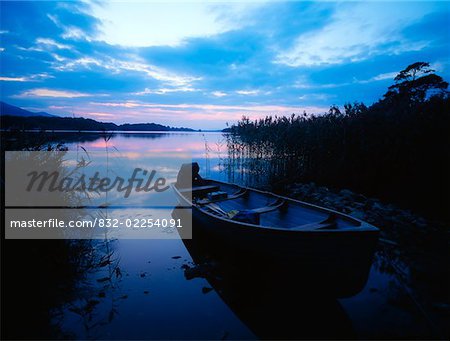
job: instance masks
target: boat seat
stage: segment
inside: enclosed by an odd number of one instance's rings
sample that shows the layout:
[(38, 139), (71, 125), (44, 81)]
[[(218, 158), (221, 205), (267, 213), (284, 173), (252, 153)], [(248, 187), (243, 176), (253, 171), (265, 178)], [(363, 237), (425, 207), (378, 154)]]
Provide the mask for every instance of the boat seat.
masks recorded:
[(298, 226), (290, 229), (290, 230), (299, 231), (315, 230), (320, 229), (333, 229), (337, 228), (336, 219), (337, 218), (335, 214), (331, 213), (326, 219), (318, 222), (309, 223)]
[(249, 211), (255, 213), (261, 214), (273, 211), (277, 209), (283, 207), (281, 206), (285, 205), (285, 201), (279, 198), (277, 200), (264, 207), (252, 209), (247, 211)]
[(279, 209), (287, 203), (283, 199), (279, 198), (265, 207), (239, 211), (235, 210), (228, 212), (226, 212), (219, 206), (213, 203), (206, 204), (205, 207), (215, 214), (231, 220), (249, 223), (257, 225), (261, 224), (260, 223), (260, 216), (261, 214), (270, 212)]
[(323, 223), (320, 222), (316, 223), (310, 223), (298, 226), (290, 229), (290, 230), (299, 231), (315, 230), (320, 229), (334, 229), (336, 228), (336, 224), (335, 222), (329, 223)]
[(240, 189), (240, 190), (225, 198), (218, 199), (212, 200), (206, 199), (202, 199), (197, 201), (196, 204), (203, 205), (205, 205), (213, 203), (236, 199), (246, 195), (248, 192), (248, 190), (246, 189)]
[(191, 193), (192, 193), (192, 196), (198, 196), (206, 194), (212, 192), (218, 191), (221, 188), (217, 185), (207, 185), (203, 186), (196, 186), (191, 188), (187, 188), (179, 189), (180, 193), (184, 194)]

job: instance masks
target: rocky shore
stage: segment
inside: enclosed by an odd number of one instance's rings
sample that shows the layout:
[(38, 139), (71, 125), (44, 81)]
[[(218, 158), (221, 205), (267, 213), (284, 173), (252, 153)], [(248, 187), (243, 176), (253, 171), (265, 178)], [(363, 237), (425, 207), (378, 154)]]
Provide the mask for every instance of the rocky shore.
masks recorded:
[(289, 186), (287, 190), (288, 196), (335, 210), (368, 222), (380, 228), (382, 237), (388, 242), (395, 243), (399, 242), (398, 238), (404, 237), (404, 234), (425, 234), (429, 235), (432, 232), (443, 233), (448, 235), (447, 231), (449, 230), (444, 222), (436, 221), (432, 221), (409, 210), (403, 209), (389, 203), (385, 203), (375, 198), (370, 198), (347, 189), (336, 191), (331, 190), (325, 187), (310, 183), (304, 184), (298, 183)]
[(437, 335), (449, 332), (446, 321), (450, 313), (450, 298), (448, 294), (448, 288), (450, 284), (450, 271), (442, 264), (448, 264), (450, 245), (450, 229), (448, 223), (441, 221), (433, 221), (408, 210), (399, 208), (394, 205), (344, 189), (336, 191), (312, 183), (304, 184), (299, 183), (288, 186), (287, 191), (287, 196), (339, 211), (372, 224), (381, 230), (377, 254), (374, 261), (379, 270), (383, 272), (388, 272), (395, 276), (415, 303), (418, 309), (428, 319), (435, 330), (440, 330)]

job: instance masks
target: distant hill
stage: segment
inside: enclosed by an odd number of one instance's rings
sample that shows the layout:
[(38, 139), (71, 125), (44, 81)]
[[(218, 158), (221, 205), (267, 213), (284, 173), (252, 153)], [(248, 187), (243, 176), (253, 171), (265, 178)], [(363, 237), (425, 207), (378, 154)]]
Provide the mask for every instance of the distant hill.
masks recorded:
[(37, 112), (37, 113), (26, 110), (0, 101), (0, 115), (7, 115), (25, 117), (34, 117), (38, 116), (43, 117), (56, 117), (58, 116), (54, 115), (44, 112)]
[(1, 102), (0, 128), (6, 130), (47, 130), (100, 131), (106, 130), (107, 131), (196, 131), (189, 128), (178, 128), (152, 123), (124, 124), (120, 125), (109, 122), (100, 122), (92, 119), (84, 118), (61, 117), (44, 113), (33, 113), (23, 109)]
[(194, 130), (189, 128), (179, 127), (181, 128), (166, 126), (154, 123), (138, 123), (136, 124), (125, 124), (119, 125), (117, 130), (126, 131), (196, 131)]

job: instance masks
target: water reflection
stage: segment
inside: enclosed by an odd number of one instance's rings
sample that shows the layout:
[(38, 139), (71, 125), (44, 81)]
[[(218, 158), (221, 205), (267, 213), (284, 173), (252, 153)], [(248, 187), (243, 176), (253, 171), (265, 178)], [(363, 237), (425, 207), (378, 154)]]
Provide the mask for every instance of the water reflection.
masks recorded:
[[(430, 269), (436, 268), (436, 274), (442, 273), (441, 262), (418, 262), (421, 255), (410, 245), (420, 245), (421, 251), (430, 249), (423, 238), (418, 242), (396, 238), (398, 245), (390, 246), (380, 245), (366, 287), (357, 296), (338, 300), (324, 296), (327, 290), (316, 292), (302, 288), (302, 276), (294, 278), (273, 273), (266, 262), (253, 263), (251, 267), (231, 260), (243, 258), (198, 235), (195, 228), (193, 240), (118, 240), (111, 243), (111, 263), (72, 277), (63, 273), (67, 270), (49, 268), (46, 272), (43, 255), (22, 251), (16, 255), (16, 250), (34, 250), (35, 240), (28, 244), (8, 243), (9, 253), (21, 257), (26, 266), (9, 269), (8, 292), (17, 292), (22, 298), (19, 303), (39, 328), (45, 324), (41, 311), (35, 312), (36, 301), (45, 296), (45, 309), (63, 304), (63, 308), (53, 317), (61, 326), (61, 337), (85, 339), (209, 339), (292, 338), (391, 338), (436, 338), (443, 334), (430, 325), (430, 320), (436, 321), (436, 316), (424, 316), (423, 309), (414, 302), (418, 296), (415, 288), (421, 288), (441, 299), (448, 287), (441, 277), (429, 277)], [(115, 134), (108, 140), (108, 147), (123, 154), (146, 151), (152, 152), (189, 150), (202, 169), (202, 174), (218, 180), (233, 179), (223, 166), (227, 154), (223, 134), (177, 133), (155, 133), (151, 134)], [(59, 134), (54, 133), (55, 142), (65, 142), (71, 151), (84, 147), (88, 152), (106, 149), (105, 139), (98, 134)], [(92, 254), (73, 257), (78, 261), (91, 260), (98, 266), (109, 262), (106, 258), (110, 253), (100, 240), (92, 250)], [(62, 289), (49, 287), (51, 276), (73, 281)], [(9, 306), (18, 305), (17, 296), (7, 297)], [(20, 321), (21, 312), (9, 312), (11, 319)], [(46, 277), (45, 285), (36, 286), (36, 278)], [(57, 297), (60, 292), (70, 293), (69, 299)], [(25, 334), (25, 338), (36, 338), (38, 334)], [(324, 282), (324, 287), (330, 289), (334, 283)], [(135, 203), (146, 201), (145, 196), (140, 196)], [(246, 177), (235, 176), (234, 181), (239, 182)], [(46, 259), (56, 258), (50, 251)], [(447, 321), (443, 318), (439, 326), (445, 326)], [(59, 249), (58, 261), (63, 258)], [(143, 210), (132, 214), (146, 214)], [(449, 255), (442, 253), (442, 260)], [(29, 264), (28, 257), (35, 261)]]
[[(194, 265), (184, 264), (184, 275), (188, 280), (198, 277), (206, 278), (210, 285), (236, 314), (259, 338), (266, 339), (355, 338), (350, 320), (338, 301), (327, 295), (333, 290), (325, 291), (322, 284), (318, 289), (305, 284), (305, 273), (298, 268), (298, 264), (278, 264), (265, 260), (256, 259), (244, 252), (239, 252), (204, 234), (198, 222), (194, 227), (192, 239), (183, 239), (183, 243), (193, 259)], [(191, 220), (188, 210), (174, 210), (175, 217)], [(328, 287), (334, 284), (328, 283)]]

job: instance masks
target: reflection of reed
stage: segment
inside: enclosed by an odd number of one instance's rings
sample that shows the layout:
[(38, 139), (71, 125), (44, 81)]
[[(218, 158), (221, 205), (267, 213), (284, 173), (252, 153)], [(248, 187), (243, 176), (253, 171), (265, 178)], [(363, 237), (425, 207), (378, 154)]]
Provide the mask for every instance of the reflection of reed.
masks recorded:
[(204, 149), (205, 167), (205, 176), (208, 177), (210, 176), (210, 170), (211, 172), (210, 165), (210, 156), (211, 148), (210, 148), (207, 140), (205, 134), (202, 134), (202, 135), (204, 142)]
[[(95, 265), (92, 242), (88, 240), (77, 239), (63, 239), (66, 235), (59, 235), (61, 239), (35, 240), (4, 240), (2, 244), (2, 253), (6, 256), (2, 261), (2, 288), (7, 295), (2, 295), (2, 308), (9, 312), (2, 317), (2, 339), (52, 339), (59, 336), (68, 337), (67, 335), (61, 335), (59, 310), (62, 306), (73, 299), (79, 283)], [(48, 153), (30, 153), (26, 152), (20, 155), (25, 159), (15, 161), (23, 164), (23, 171), (29, 171), (30, 161), (29, 157), (34, 157), (35, 164), (45, 163), (63, 174), (67, 171), (63, 167), (66, 147), (60, 144), (51, 144), (48, 140), (44, 143), (37, 137), (41, 135), (37, 133), (30, 138), (19, 138), (2, 145), (2, 157), (5, 161), (5, 150), (38, 151), (44, 151)], [(58, 201), (62, 206), (69, 207), (78, 203), (80, 199), (79, 193), (64, 193), (58, 192)], [(54, 210), (52, 218), (68, 218), (59, 210)], [(83, 161), (75, 166), (76, 172), (83, 169)], [(31, 195), (26, 198), (31, 205), (36, 204)], [(40, 211), (36, 210), (33, 218), (37, 218)], [(1, 223), (3, 229), (5, 222), (2, 218)], [(4, 169), (2, 169), (2, 179), (4, 179)], [(2, 202), (2, 211), (4, 212), (4, 202)], [(5, 188), (1, 186), (2, 193)], [(78, 214), (83, 213), (78, 210)]]
[[(20, 319), (11, 314), (11, 321), (19, 321), (30, 326), (26, 333), (15, 322), (11, 322), (6, 334), (12, 338), (20, 336), (31, 339), (62, 337), (66, 338), (73, 336), (63, 334), (65, 309), (80, 316), (87, 338), (96, 338), (94, 334), (97, 326), (108, 324), (116, 316), (118, 301), (123, 299), (117, 289), (122, 273), (119, 265), (121, 260), (114, 255), (113, 241), (108, 235), (108, 229), (104, 229), (104, 241), (96, 241), (88, 239), (64, 239), (68, 235), (61, 235), (59, 240), (32, 240), (33, 244), (20, 241), (21, 256), (12, 258), (5, 264), (6, 277), (14, 280), (14, 288), (9, 280), (5, 282), (8, 292), (15, 293), (15, 301), (6, 299), (5, 307), (12, 312), (15, 305), (27, 306), (29, 313), (23, 313)], [(44, 165), (48, 168), (57, 170), (61, 177), (71, 177), (76, 181), (85, 174), (85, 170), (92, 162), (89, 151), (77, 144), (75, 165), (69, 169), (65, 163), (67, 148), (62, 145), (44, 146), (46, 153), (28, 153), (18, 154), (23, 157), (13, 161), (19, 169), (27, 170), (30, 164)], [(68, 208), (83, 207), (94, 198), (85, 186), (75, 191), (56, 192), (58, 196), (57, 201), (59, 206)], [(57, 218), (65, 221), (82, 219), (86, 216), (108, 219), (108, 208), (93, 213), (81, 209), (54, 210), (50, 212), (52, 218)], [(93, 279), (102, 287), (92, 295), (90, 287), (84, 285), (86, 280), (91, 274), (99, 278)], [(107, 173), (110, 169), (110, 147), (108, 143), (112, 135), (105, 132), (103, 138), (105, 142)], [(5, 244), (5, 253), (12, 255), (17, 242), (9, 239)], [(82, 227), (77, 235), (74, 229), (69, 237), (89, 237)], [(28, 277), (33, 278), (33, 284), (28, 287), (22, 288)], [(43, 150), (41, 145), (33, 147), (25, 147), (29, 150)], [(46, 214), (43, 210), (37, 210), (34, 218)], [(32, 204), (35, 199), (31, 194), (27, 199)], [(36, 316), (45, 316), (49, 320), (36, 319)], [(106, 204), (108, 201), (108, 193), (106, 193)], [(104, 309), (109, 305), (106, 313)]]
[[(402, 296), (406, 296), (416, 312), (426, 321), (432, 338), (445, 339), (443, 332), (436, 323), (436, 319), (432, 317), (436, 312), (430, 312), (430, 301), (434, 299), (446, 299), (448, 294), (447, 289), (449, 285), (444, 283), (449, 280), (448, 270), (436, 269), (424, 255), (411, 243), (409, 247), (387, 240), (381, 240), (378, 250), (375, 255), (373, 265), (381, 273), (387, 273), (396, 281), (391, 281), (390, 284), (396, 286), (396, 290), (392, 290), (390, 299), (405, 308), (405, 302), (402, 302)], [(432, 292), (434, 297), (429, 297)]]
[[(91, 251), (91, 256), (94, 260), (88, 269), (91, 274), (96, 277), (95, 281), (101, 286), (98, 291), (93, 294), (91, 290), (87, 294), (72, 301), (65, 307), (69, 311), (76, 314), (81, 318), (86, 338), (98, 338), (95, 334), (97, 328), (106, 325), (111, 322), (118, 313), (118, 302), (123, 299), (123, 294), (121, 297), (118, 285), (122, 277), (122, 272), (120, 266), (120, 258), (115, 256), (113, 244), (115, 241), (108, 234), (108, 228), (104, 228), (104, 237), (102, 241), (95, 241)], [(109, 179), (110, 171), (110, 149), (109, 142), (113, 134), (105, 131), (101, 135), (105, 145), (106, 165), (106, 175)], [(105, 202), (101, 206), (103, 208), (95, 211), (95, 217), (106, 220), (109, 216), (108, 206), (109, 206), (108, 191), (105, 192)], [(87, 166), (90, 162), (89, 153), (84, 147), (80, 146), (89, 161), (89, 162), (84, 162)], [(78, 292), (83, 293), (83, 288), (81, 287)], [(85, 160), (81, 156), (79, 162)]]
[(121, 293), (119, 284), (122, 277), (122, 273), (119, 266), (120, 258), (115, 257), (115, 251), (113, 247), (114, 240), (108, 239), (96, 242), (92, 249), (92, 254), (95, 260), (89, 269), (91, 276), (95, 278), (97, 290), (92, 291), (93, 282), (89, 281), (83, 286), (78, 287), (80, 297), (67, 304), (61, 311), (61, 324), (65, 314), (64, 309), (76, 314), (81, 319), (84, 330), (83, 338), (91, 339), (95, 339), (99, 337), (96, 333), (99, 327), (104, 326), (112, 322), (118, 313), (118, 308), (119, 302), (125, 298)]

